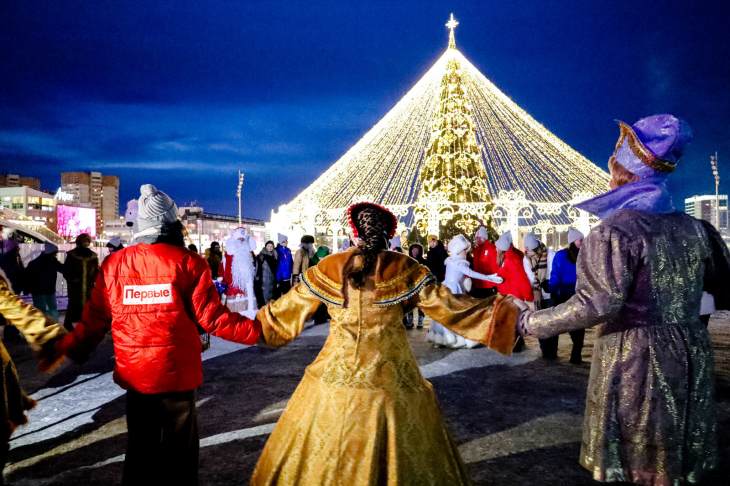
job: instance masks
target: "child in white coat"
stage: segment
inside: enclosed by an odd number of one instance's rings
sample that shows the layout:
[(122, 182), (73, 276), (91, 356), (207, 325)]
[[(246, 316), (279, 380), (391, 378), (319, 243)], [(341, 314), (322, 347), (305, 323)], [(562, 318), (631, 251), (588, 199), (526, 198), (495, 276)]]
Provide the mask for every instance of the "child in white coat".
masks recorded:
[[(466, 258), (467, 253), (472, 245), (463, 235), (457, 235), (448, 244), (449, 257), (445, 261), (445, 279), (443, 284), (450, 289), (453, 294), (461, 294), (466, 292), (465, 283), (466, 278), (474, 278), (500, 284), (503, 279), (495, 274), (489, 275), (482, 274), (471, 269)], [(453, 348), (474, 348), (478, 343), (465, 338), (450, 331), (440, 324), (433, 321), (426, 338), (437, 346), (443, 346)]]

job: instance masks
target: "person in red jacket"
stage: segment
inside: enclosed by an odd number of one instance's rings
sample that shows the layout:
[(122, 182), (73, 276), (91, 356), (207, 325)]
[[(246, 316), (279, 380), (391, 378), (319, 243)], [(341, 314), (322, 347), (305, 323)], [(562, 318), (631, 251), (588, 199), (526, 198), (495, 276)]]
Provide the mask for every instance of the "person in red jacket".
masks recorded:
[[(475, 245), (472, 251), (472, 266), (475, 272), (489, 275), (496, 273), (498, 269), (497, 262), (497, 250), (495, 244), (488, 239), (488, 234), (487, 230), (484, 226), (480, 226), (475, 235)], [(497, 284), (489, 281), (476, 279), (472, 279), (472, 288), (469, 294), (477, 298), (485, 298), (497, 294)]]
[[(513, 246), (511, 232), (507, 231), (501, 235), (495, 244), (497, 251), (497, 275), (503, 278), (503, 282), (496, 287), (499, 294), (506, 295), (510, 295), (526, 302), (532, 302), (534, 298), (531, 283), (525, 271), (523, 262), (524, 254), (519, 250)], [(523, 337), (520, 336), (515, 345), (513, 352), (521, 352), (525, 345)]]
[(112, 254), (104, 261), (80, 323), (59, 344), (58, 350), (77, 362), (83, 362), (111, 329), (115, 358), (114, 380), (127, 391), (126, 406), (128, 441), (122, 480), (124, 485), (161, 484), (189, 485), (198, 483), (198, 437), (195, 398), (195, 391), (202, 383), (201, 343), (196, 325), (214, 335), (243, 344), (256, 344), (261, 332), (259, 323), (227, 309), (221, 302), (212, 279), (209, 265), (204, 258), (186, 249), (182, 224), (177, 220), (177, 207), (170, 197), (148, 184), (141, 187), (135, 244)]

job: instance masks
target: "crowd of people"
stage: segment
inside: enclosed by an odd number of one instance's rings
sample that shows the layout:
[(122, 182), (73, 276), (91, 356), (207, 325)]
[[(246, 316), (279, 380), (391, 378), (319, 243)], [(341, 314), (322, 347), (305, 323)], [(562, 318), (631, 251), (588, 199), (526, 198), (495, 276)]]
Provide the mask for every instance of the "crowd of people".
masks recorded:
[[(312, 319), (330, 319), (330, 335), (315, 361), (310, 364), (266, 443), (250, 480), (253, 485), (290, 484), (470, 484), (467, 472), (442, 416), (432, 385), (423, 378), (408, 344), (408, 329), (423, 328), (425, 315), (432, 320), (428, 335), (435, 345), (466, 348), (483, 345), (506, 355), (523, 350), (525, 336), (538, 338), (544, 359), (557, 357), (557, 335), (568, 332), (572, 341), (571, 363), (580, 363), (585, 329), (596, 326), (580, 462), (597, 481), (666, 486), (698, 482), (719, 464), (712, 347), (701, 315), (703, 295), (711, 298), (715, 309), (730, 309), (730, 253), (715, 228), (674, 209), (666, 184), (692, 135), (686, 123), (672, 115), (654, 115), (630, 125), (620, 122), (620, 136), (609, 162), (611, 191), (576, 205), (603, 220), (586, 236), (571, 228), (567, 247), (555, 253), (530, 232), (518, 250), (509, 231), (490, 241), (486, 228), (479, 228), (472, 242), (458, 234), (445, 244), (434, 235), (428, 237), (427, 250), (404, 234), (395, 237), (398, 220), (387, 208), (366, 201), (347, 208), (351, 248), (329, 256), (327, 247), (314, 248), (316, 238), (305, 234), (293, 255), (285, 235), (266, 243), (257, 255), (246, 231), (235, 231), (222, 247), (215, 241), (202, 257), (185, 246), (185, 230), (177, 216), (177, 206), (169, 196), (148, 183), (140, 188), (134, 243), (123, 249), (116, 241), (101, 266), (83, 234), (60, 266), (51, 244), (23, 270), (15, 242), (4, 240), (0, 281), (0, 314), (23, 334), (37, 354), (41, 370), (51, 370), (65, 357), (82, 364), (111, 329), (115, 358), (114, 380), (126, 391), (127, 446), (122, 480), (124, 484), (197, 484), (199, 446), (195, 393), (202, 382), (201, 331), (240, 343), (281, 347), (295, 339)], [(2, 400), (0, 406), (0, 466), (5, 465), (9, 437), (34, 404), (20, 386), (12, 361), (0, 344)], [(59, 324), (51, 282), (59, 271), (67, 278), (70, 298), (63, 326)], [(223, 304), (221, 294), (233, 301), (244, 295), (247, 308), (237, 312)], [(36, 306), (27, 305), (16, 295), (27, 288)]]

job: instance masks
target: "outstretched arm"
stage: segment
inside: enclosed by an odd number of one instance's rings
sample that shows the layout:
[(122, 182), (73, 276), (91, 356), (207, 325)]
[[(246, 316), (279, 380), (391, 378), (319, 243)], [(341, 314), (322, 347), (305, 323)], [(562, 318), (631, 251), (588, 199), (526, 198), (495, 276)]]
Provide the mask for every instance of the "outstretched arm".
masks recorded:
[[(584, 241), (578, 257), (578, 278), (575, 294), (568, 301), (555, 307), (535, 312), (527, 312), (522, 319), (524, 333), (543, 339), (565, 332), (587, 328), (614, 318), (621, 310), (631, 287), (636, 263), (633, 256), (641, 253), (638, 249), (632, 249), (641, 242), (632, 239), (615, 228), (599, 226), (592, 231)], [(551, 291), (555, 290), (552, 285), (554, 280), (551, 276)], [(556, 274), (555, 266), (552, 275)]]
[(730, 252), (718, 232), (710, 223), (703, 221), (703, 225), (708, 237), (710, 249), (710, 256), (705, 263), (705, 267), (704, 290), (711, 294), (714, 298), (716, 310), (726, 310), (730, 309), (730, 285), (727, 284), (730, 277)]
[(464, 275), (474, 279), (477, 279), (494, 283), (499, 284), (503, 282), (503, 279), (499, 276), (495, 274), (488, 275), (477, 272), (472, 269), (466, 265), (462, 265), (460, 269)]
[(263, 341), (269, 346), (278, 347), (285, 345), (297, 337), (303, 331), (305, 323), (313, 317), (317, 309), (322, 302), (310, 292), (304, 284), (298, 283), (288, 292), (278, 299), (271, 302), (257, 312), (256, 321), (261, 325)]
[(503, 354), (511, 354), (515, 341), (515, 326), (519, 309), (509, 304), (511, 299), (500, 295), (481, 299), (473, 298), (467, 295), (455, 295), (445, 286), (433, 283), (425, 286), (417, 295), (414, 302), (416, 306), (431, 318), (460, 335), (464, 337), (481, 343)]
[(191, 257), (191, 273), (197, 279), (194, 285), (191, 297), (191, 309), (195, 320), (206, 332), (230, 341), (252, 345), (258, 341), (261, 331), (260, 326), (257, 322), (227, 308), (222, 302), (214, 284), (209, 266), (206, 261), (198, 257)]
[(10, 289), (6, 282), (0, 277), (0, 314), (12, 325), (18, 329), (32, 348), (37, 351), (46, 343), (64, 335), (66, 331), (63, 327), (49, 319), (39, 310), (32, 306), (25, 303), (14, 293)]
[(103, 271), (99, 271), (89, 301), (85, 304), (81, 321), (75, 326), (74, 330), (65, 336), (60, 344), (60, 350), (77, 363), (86, 361), (91, 353), (102, 340), (111, 327), (111, 307), (108, 298), (106, 284)]

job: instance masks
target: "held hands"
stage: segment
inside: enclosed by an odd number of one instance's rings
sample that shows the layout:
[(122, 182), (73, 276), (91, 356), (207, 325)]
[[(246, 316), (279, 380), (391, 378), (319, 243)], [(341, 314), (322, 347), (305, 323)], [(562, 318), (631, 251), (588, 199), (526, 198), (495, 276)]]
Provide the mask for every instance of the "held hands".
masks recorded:
[(60, 344), (64, 337), (65, 336), (59, 336), (59, 337), (45, 343), (35, 354), (36, 359), (38, 363), (38, 370), (45, 373), (52, 373), (65, 361), (65, 353)]
[(530, 302), (526, 302), (519, 299), (513, 298), (512, 302), (519, 308), (520, 312), (517, 317), (516, 330), (519, 335), (524, 337), (524, 336), (529, 334), (525, 326), (526, 322), (526, 317), (528, 317), (530, 313), (534, 311), (534, 303)]

